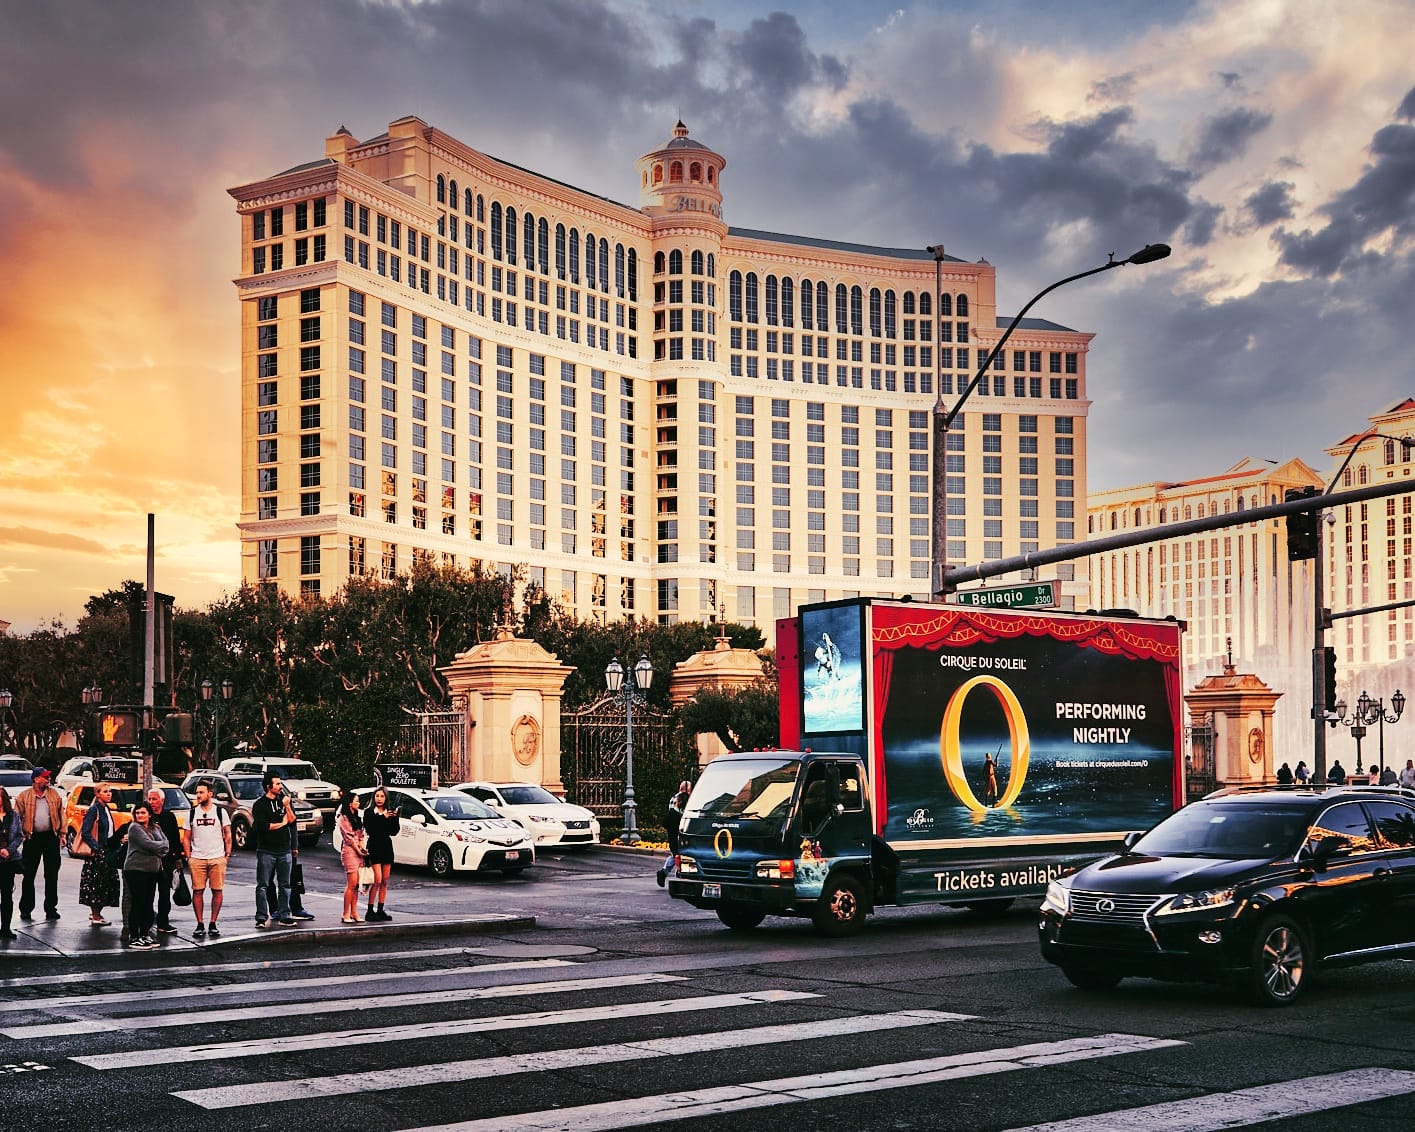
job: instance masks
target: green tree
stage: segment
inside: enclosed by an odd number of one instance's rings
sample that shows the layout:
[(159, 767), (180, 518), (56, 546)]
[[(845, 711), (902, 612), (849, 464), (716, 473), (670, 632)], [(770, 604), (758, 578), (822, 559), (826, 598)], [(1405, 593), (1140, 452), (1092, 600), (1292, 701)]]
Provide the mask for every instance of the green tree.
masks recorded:
[(773, 679), (764, 679), (750, 686), (730, 691), (702, 691), (679, 711), (682, 728), (690, 734), (709, 733), (716, 735), (729, 750), (735, 751), (777, 746), (779, 742), (779, 724), (780, 720), (777, 682)]

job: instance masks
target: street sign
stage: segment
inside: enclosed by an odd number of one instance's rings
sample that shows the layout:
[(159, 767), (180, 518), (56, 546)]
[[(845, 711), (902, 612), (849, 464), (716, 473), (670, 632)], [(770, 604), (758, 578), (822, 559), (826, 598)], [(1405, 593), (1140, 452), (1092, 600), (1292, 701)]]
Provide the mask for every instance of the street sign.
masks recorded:
[(423, 764), (402, 763), (400, 764), (374, 764), (375, 784), (387, 787), (398, 787), (420, 789), (436, 789), (436, 767), (431, 764)]
[(956, 603), (975, 606), (1009, 608), (1032, 608), (1052, 606), (1056, 604), (1056, 582), (1043, 582), (1018, 586), (989, 588), (955, 592), (953, 598)]

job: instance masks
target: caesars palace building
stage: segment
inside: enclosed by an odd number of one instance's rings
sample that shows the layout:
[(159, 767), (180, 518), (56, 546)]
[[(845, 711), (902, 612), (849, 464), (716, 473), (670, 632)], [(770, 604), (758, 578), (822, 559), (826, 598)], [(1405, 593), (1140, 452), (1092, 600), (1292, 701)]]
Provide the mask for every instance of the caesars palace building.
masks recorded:
[[(394, 576), (420, 560), (513, 573), (583, 619), (713, 620), (719, 610), (774, 637), (774, 622), (801, 603), (865, 594), (928, 595), (931, 540), (931, 411), (939, 394), (950, 407), (1008, 320), (997, 317), (995, 267), (916, 251), (731, 227), (723, 220), (722, 156), (691, 138), (681, 122), (663, 147), (639, 159), (640, 206), (621, 204), (488, 156), (410, 116), (363, 143), (341, 127), (318, 160), (231, 190), (241, 221), (242, 571), (245, 582), (272, 582), (296, 594), (333, 596), (352, 575)], [(1039, 320), (1024, 320), (949, 434), (947, 542), (953, 564), (996, 559), (1085, 537), (1085, 357), (1091, 335)], [(1089, 601), (1085, 563), (1059, 566), (1065, 608)]]

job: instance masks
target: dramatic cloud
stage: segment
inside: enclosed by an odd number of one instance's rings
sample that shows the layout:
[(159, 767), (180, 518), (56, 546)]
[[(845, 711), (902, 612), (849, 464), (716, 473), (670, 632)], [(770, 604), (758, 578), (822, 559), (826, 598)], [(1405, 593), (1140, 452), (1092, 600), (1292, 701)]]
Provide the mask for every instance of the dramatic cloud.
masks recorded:
[(1273, 119), (1271, 114), (1240, 108), (1208, 119), (1202, 123), (1189, 158), (1189, 165), (1196, 170), (1206, 171), (1241, 156), (1254, 136), (1266, 129)]
[(1242, 204), (1246, 217), (1255, 225), (1261, 227), (1292, 218), (1296, 212), (1293, 198), (1294, 184), (1289, 181), (1267, 183), (1247, 197)]

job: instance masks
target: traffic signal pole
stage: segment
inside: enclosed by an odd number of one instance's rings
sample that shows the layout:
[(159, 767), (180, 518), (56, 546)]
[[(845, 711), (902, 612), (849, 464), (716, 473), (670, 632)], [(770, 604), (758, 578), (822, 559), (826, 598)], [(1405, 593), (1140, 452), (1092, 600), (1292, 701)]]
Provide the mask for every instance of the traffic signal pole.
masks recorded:
[(1312, 748), (1313, 766), (1313, 781), (1320, 783), (1326, 782), (1326, 748), (1327, 714), (1325, 670), (1326, 664), (1325, 632), (1328, 616), (1325, 606), (1323, 543), (1324, 513), (1320, 510), (1312, 512), (1315, 519), (1315, 556), (1311, 563), (1313, 602), (1312, 695), (1311, 715), (1313, 722)]

